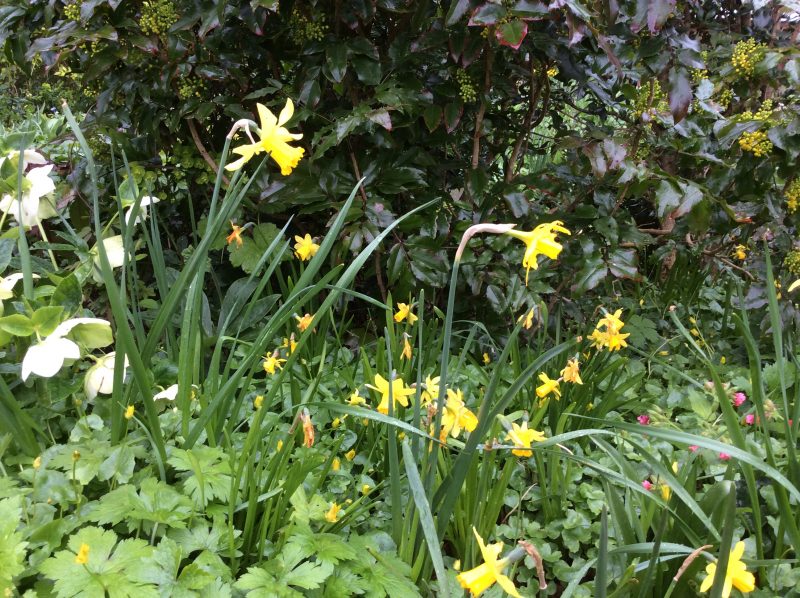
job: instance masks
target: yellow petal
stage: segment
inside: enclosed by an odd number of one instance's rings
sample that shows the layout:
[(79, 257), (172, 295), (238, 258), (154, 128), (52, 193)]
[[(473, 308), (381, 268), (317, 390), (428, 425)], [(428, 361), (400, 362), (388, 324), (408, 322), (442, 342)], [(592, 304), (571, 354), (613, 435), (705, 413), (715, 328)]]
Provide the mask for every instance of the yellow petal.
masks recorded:
[(287, 101), (278, 118), (277, 125), (281, 126), (285, 124), (292, 118), (294, 111), (294, 107), (291, 99), (287, 99)]

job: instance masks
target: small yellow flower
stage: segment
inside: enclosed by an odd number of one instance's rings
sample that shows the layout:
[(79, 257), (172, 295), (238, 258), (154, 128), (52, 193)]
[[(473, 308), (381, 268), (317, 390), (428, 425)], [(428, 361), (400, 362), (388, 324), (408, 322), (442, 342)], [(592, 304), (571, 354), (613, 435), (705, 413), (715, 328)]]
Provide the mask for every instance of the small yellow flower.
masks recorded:
[(334, 457), (332, 461), (331, 469), (334, 471), (339, 471), (340, 469), (341, 463), (339, 458), (338, 457)]
[[(755, 587), (755, 579), (754, 575), (746, 570), (746, 566), (741, 560), (745, 547), (744, 541), (739, 541), (731, 552), (729, 558), (722, 591), (722, 598), (729, 598), (733, 587), (744, 593), (748, 593), (754, 591)], [(712, 587), (717, 567), (716, 563), (709, 563), (706, 567), (707, 576), (703, 581), (700, 587), (700, 592), (706, 592)]]
[(533, 308), (527, 312), (524, 316), (519, 319), (521, 320), (524, 318), (523, 328), (527, 329), (531, 329), (533, 324), (533, 319), (535, 314), (535, 310)]
[(409, 324), (413, 325), (418, 318), (411, 310), (413, 305), (402, 303), (397, 303), (398, 311), (394, 314), (394, 318), (395, 322), (399, 323), (403, 321), (404, 319), (408, 319)]
[(349, 461), (353, 461), (356, 455), (356, 453), (355, 449), (352, 449), (345, 454), (345, 458)]
[(553, 380), (548, 377), (546, 373), (540, 373), (538, 377), (542, 384), (536, 388), (536, 393), (539, 398), (543, 399), (553, 392), (559, 400), (561, 395), (558, 380)]
[(622, 309), (618, 309), (612, 314), (606, 312), (603, 318), (601, 318), (596, 327), (597, 328), (605, 327), (607, 332), (614, 334), (619, 333), (621, 329), (625, 324), (621, 319)]
[(480, 550), (484, 559), (484, 563), (468, 571), (460, 573), (456, 578), (462, 588), (469, 590), (472, 596), (476, 597), (497, 582), (507, 593), (516, 598), (521, 598), (511, 579), (502, 573), (504, 569), (509, 563), (507, 559), (497, 559), (503, 550), (503, 543), (486, 544), (473, 526), (473, 531), (477, 539)]
[(720, 360), (720, 364), (725, 365), (726, 363), (726, 358), (725, 356), (721, 356), (719, 362)]
[(294, 333), (292, 333), (288, 339), (284, 337), (282, 347), (289, 349), (290, 356), (295, 350), (298, 344), (295, 339)]
[(439, 387), (440, 377), (438, 376), (431, 378), (430, 376), (426, 376), (423, 392), (421, 394), (421, 403), (424, 405), (437, 401), (439, 396)]
[(411, 360), (412, 356), (412, 347), (408, 339), (408, 335), (405, 335), (404, 338), (403, 350), (401, 354), (401, 359)]
[(355, 406), (361, 406), (366, 405), (366, 399), (360, 396), (357, 388), (350, 396), (348, 400), (348, 404)]
[(581, 385), (583, 384), (579, 370), (579, 363), (577, 359), (569, 359), (566, 366), (562, 369), (560, 373), (564, 381)]
[(529, 457), (533, 454), (530, 449), (532, 441), (540, 442), (545, 439), (545, 434), (532, 429), (528, 429), (526, 421), (521, 426), (516, 423), (511, 423), (512, 429), (507, 432), (506, 439), (512, 442), (518, 449), (511, 450), (513, 455), (524, 457)]
[(288, 99), (278, 118), (262, 104), (256, 104), (260, 120), (260, 137), (259, 141), (234, 148), (232, 152), (241, 156), (241, 158), (225, 166), (225, 170), (234, 171), (239, 169), (255, 155), (265, 152), (280, 166), (282, 175), (289, 175), (297, 165), (304, 154), (304, 148), (290, 146), (287, 142), (301, 139), (303, 134), (292, 134), (283, 126), (293, 117), (294, 107), (292, 101)]
[(699, 337), (700, 335), (700, 333), (698, 329), (696, 328), (692, 328), (690, 331), (691, 335), (695, 337)]
[(371, 490), (371, 486), (368, 484), (363, 484), (361, 488), (361, 494), (365, 496), (369, 494)]
[(532, 231), (526, 232), (513, 229), (505, 233), (526, 243), (526, 250), (523, 259), (523, 265), (526, 269), (526, 286), (530, 269), (538, 269), (537, 255), (542, 254), (551, 259), (556, 259), (563, 248), (556, 240), (555, 236), (557, 232), (569, 235), (570, 231), (564, 227), (562, 221), (539, 224)]
[(310, 235), (307, 233), (304, 237), (296, 236), (294, 238), (296, 242), (294, 248), (296, 257), (303, 261), (308, 261), (316, 254), (320, 246), (314, 242)]
[(325, 517), (326, 521), (333, 523), (337, 522), (339, 517), (339, 513), (341, 508), (337, 503), (333, 502), (330, 507), (330, 509), (326, 512)]
[(340, 418), (337, 417), (332, 421), (331, 426), (333, 429), (337, 429), (341, 424), (341, 422)]
[(253, 402), (255, 410), (259, 410), (262, 407), (264, 399), (264, 396), (260, 395), (258, 395), (254, 398), (254, 402)]
[(82, 543), (77, 554), (75, 558), (75, 563), (78, 564), (84, 565), (88, 563), (89, 557), (90, 548), (88, 544)]
[(483, 362), (486, 366), (487, 365), (491, 362), (491, 359), (488, 353), (486, 352), (484, 352), (482, 358), (483, 356)]
[(304, 445), (306, 448), (310, 448), (314, 445), (315, 439), (315, 430), (310, 415), (306, 409), (303, 409), (300, 413), (300, 418), (301, 418), (304, 437)]
[(133, 405), (128, 405), (124, 414), (124, 416), (126, 420), (130, 420), (134, 415), (135, 411), (135, 409)]
[(738, 244), (734, 250), (732, 256), (741, 261), (745, 260), (747, 256), (747, 249), (746, 245)]
[(306, 313), (302, 318), (299, 316), (295, 315), (295, 317), (298, 321), (297, 327), (300, 332), (304, 332), (312, 323), (314, 317), (313, 314)]
[(454, 391), (447, 388), (447, 401), (443, 412), (441, 422), (440, 439), (443, 443), (449, 433), (453, 438), (457, 438), (463, 428), (471, 433), (477, 426), (478, 420), (474, 413), (465, 406), (461, 390)]
[(41, 467), (41, 456), (37, 456), (34, 460), (32, 466), (33, 464), (33, 468), (37, 470)]
[(241, 236), (243, 229), (239, 226), (231, 222), (232, 231), (226, 238), (227, 244), (230, 245), (235, 241), (240, 248), (243, 244), (243, 240)]
[(279, 358), (277, 350), (271, 355), (264, 357), (263, 367), (264, 371), (270, 375), (274, 375), (277, 369), (282, 369), (282, 363), (286, 363), (286, 359)]
[(391, 383), (378, 374), (376, 374), (374, 379), (375, 385), (365, 385), (381, 394), (381, 400), (378, 407), (378, 411), (384, 414), (388, 414), (390, 387), (391, 386), (392, 399), (394, 403), (399, 403), (404, 407), (408, 407), (408, 396), (415, 394), (415, 390), (406, 386), (401, 377), (395, 378)]
[(279, 439), (276, 445), (276, 449), (277, 451), (281, 451), (283, 447), (284, 443), (282, 442), (284, 441)]
[(659, 486), (659, 488), (662, 498), (664, 501), (668, 501), (670, 498), (672, 492), (670, 487), (666, 484), (662, 482)]

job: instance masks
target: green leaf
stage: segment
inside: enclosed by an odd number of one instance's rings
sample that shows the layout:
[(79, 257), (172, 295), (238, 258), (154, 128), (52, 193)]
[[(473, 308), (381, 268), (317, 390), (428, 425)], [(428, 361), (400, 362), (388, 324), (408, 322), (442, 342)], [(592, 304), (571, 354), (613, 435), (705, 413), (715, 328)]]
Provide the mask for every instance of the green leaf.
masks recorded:
[(347, 48), (345, 44), (337, 43), (327, 45), (326, 54), (326, 61), (331, 78), (333, 82), (338, 83), (342, 82), (346, 73), (347, 67)]
[(32, 335), (35, 331), (35, 327), (32, 320), (23, 314), (15, 314), (0, 318), (0, 329), (14, 336), (25, 337)]
[(441, 121), (443, 116), (443, 112), (441, 107), (436, 105), (429, 105), (423, 112), (423, 119), (429, 131), (432, 132), (437, 128)]
[(141, 560), (131, 571), (131, 576), (142, 582), (157, 585), (161, 596), (168, 596), (178, 598), (188, 598), (199, 595), (196, 592), (204, 589), (215, 581), (215, 577), (202, 569), (194, 563), (190, 563), (181, 569), (181, 561), (189, 555), (174, 541), (168, 538), (163, 538), (150, 557)]
[(88, 349), (92, 349), (106, 347), (114, 342), (113, 335), (110, 325), (99, 323), (90, 323), (88, 324), (80, 324), (72, 328), (68, 336)]
[(194, 501), (198, 508), (204, 507), (214, 499), (218, 499), (222, 502), (228, 502), (231, 485), (231, 474), (229, 458), (222, 449), (203, 446), (197, 446), (188, 451), (180, 449), (173, 449), (172, 455), (167, 462), (180, 472), (191, 472), (192, 475), (184, 476), (182, 484), (184, 490)]
[(45, 306), (36, 310), (31, 318), (35, 330), (40, 336), (44, 337), (52, 333), (61, 321), (62, 312), (65, 309), (61, 306)]
[(464, 106), (462, 102), (446, 103), (444, 110), (444, 119), (446, 131), (449, 133), (453, 132), (458, 125), (463, 114)]
[(13, 251), (16, 246), (16, 240), (9, 238), (0, 239), (0, 274), (2, 274), (8, 266), (12, 257)]
[(682, 121), (686, 115), (693, 96), (691, 84), (689, 77), (685, 69), (674, 67), (670, 70), (669, 77), (669, 83), (670, 87), (669, 94), (669, 103), (671, 112), (675, 123)]
[[(243, 271), (249, 274), (253, 272), (264, 254), (272, 242), (280, 233), (280, 229), (275, 225), (271, 223), (263, 223), (254, 227), (252, 236), (243, 236), (243, 244), (239, 246), (235, 244), (229, 246), (229, 255), (231, 264), (237, 267), (241, 267)], [(288, 255), (282, 259), (289, 259)]]
[(64, 313), (68, 316), (74, 314), (82, 304), (83, 300), (81, 285), (76, 275), (72, 273), (61, 280), (50, 299), (50, 306), (60, 306), (64, 308)]
[(16, 497), (0, 500), (0, 592), (4, 592), (13, 588), (12, 581), (25, 570), (25, 559), (27, 542), (23, 542), (23, 534), (16, 530), (22, 520), (21, 496)]
[(496, 36), (501, 45), (507, 46), (517, 50), (519, 48), (527, 34), (528, 29), (527, 22), (517, 19), (504, 23), (499, 26), (496, 32)]

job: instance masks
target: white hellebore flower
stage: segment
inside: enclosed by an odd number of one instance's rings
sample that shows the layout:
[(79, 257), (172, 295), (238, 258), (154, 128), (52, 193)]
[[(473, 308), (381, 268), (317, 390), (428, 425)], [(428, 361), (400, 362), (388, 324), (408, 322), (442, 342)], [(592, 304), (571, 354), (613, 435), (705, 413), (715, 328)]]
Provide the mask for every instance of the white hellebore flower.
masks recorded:
[[(13, 290), (16, 284), (19, 280), (23, 279), (24, 275), (23, 273), (13, 273), (6, 277), (0, 277), (0, 300), (10, 299), (14, 296)], [(36, 274), (32, 274), (32, 278), (35, 279), (41, 278)]]
[(70, 334), (75, 327), (81, 325), (100, 325), (107, 328), (110, 336), (110, 324), (107, 320), (95, 318), (73, 318), (60, 323), (53, 332), (42, 341), (30, 347), (23, 358), (21, 376), (23, 382), (33, 373), (46, 378), (56, 375), (67, 361), (71, 362), (80, 358), (80, 348), (76, 342), (65, 337)]
[(36, 225), (44, 219), (55, 217), (57, 213), (51, 201), (41, 199), (56, 190), (52, 179), (48, 176), (53, 167), (52, 163), (41, 167), (34, 168), (25, 174), (25, 178), (28, 189), (21, 194), (21, 201), (8, 194), (0, 200), (0, 211), (8, 214), (25, 228), (30, 228)]
[[(84, 381), (84, 391), (88, 400), (92, 400), (99, 394), (111, 394), (113, 390), (114, 373), (115, 365), (115, 352), (111, 352), (97, 361), (87, 372)], [(125, 368), (129, 367), (129, 361), (125, 355)]]
[(178, 391), (178, 384), (174, 384), (169, 387), (156, 394), (153, 398), (154, 401), (162, 399), (169, 401), (175, 401)]
[[(122, 235), (118, 235), (106, 238), (102, 241), (110, 266), (113, 269), (124, 265), (125, 253)], [(94, 266), (93, 271), (93, 277), (96, 282), (101, 283), (103, 282), (101, 271), (99, 248), (95, 245), (91, 252), (93, 255)]]
[[(148, 217), (148, 207), (160, 201), (159, 198), (151, 196), (143, 196), (139, 208), (138, 212), (134, 219), (133, 224), (134, 226)], [(130, 220), (133, 214), (134, 204), (131, 204), (129, 208), (126, 211), (124, 216), (126, 225), (131, 225)]]

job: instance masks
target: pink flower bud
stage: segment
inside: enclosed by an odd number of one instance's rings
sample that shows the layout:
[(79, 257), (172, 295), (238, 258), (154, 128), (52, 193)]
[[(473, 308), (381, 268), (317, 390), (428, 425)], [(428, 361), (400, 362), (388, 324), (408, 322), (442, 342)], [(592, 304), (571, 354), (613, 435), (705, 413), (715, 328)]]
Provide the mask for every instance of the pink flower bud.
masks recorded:
[(642, 486), (645, 490), (649, 491), (653, 489), (653, 484), (648, 480), (643, 480), (642, 482)]
[(649, 425), (650, 421), (650, 417), (646, 414), (642, 414), (637, 417), (637, 421), (642, 425)]
[(687, 448), (693, 453), (695, 453), (699, 448), (699, 446), (697, 445), (691, 445)]
[(746, 414), (744, 420), (746, 425), (753, 425), (755, 421), (755, 415), (753, 414)]
[(728, 454), (724, 452), (720, 452), (719, 455), (720, 460), (725, 461), (726, 461), (730, 460), (731, 456)]
[(746, 394), (740, 391), (735, 393), (734, 393), (732, 401), (734, 406), (737, 408), (741, 406), (747, 399)]

